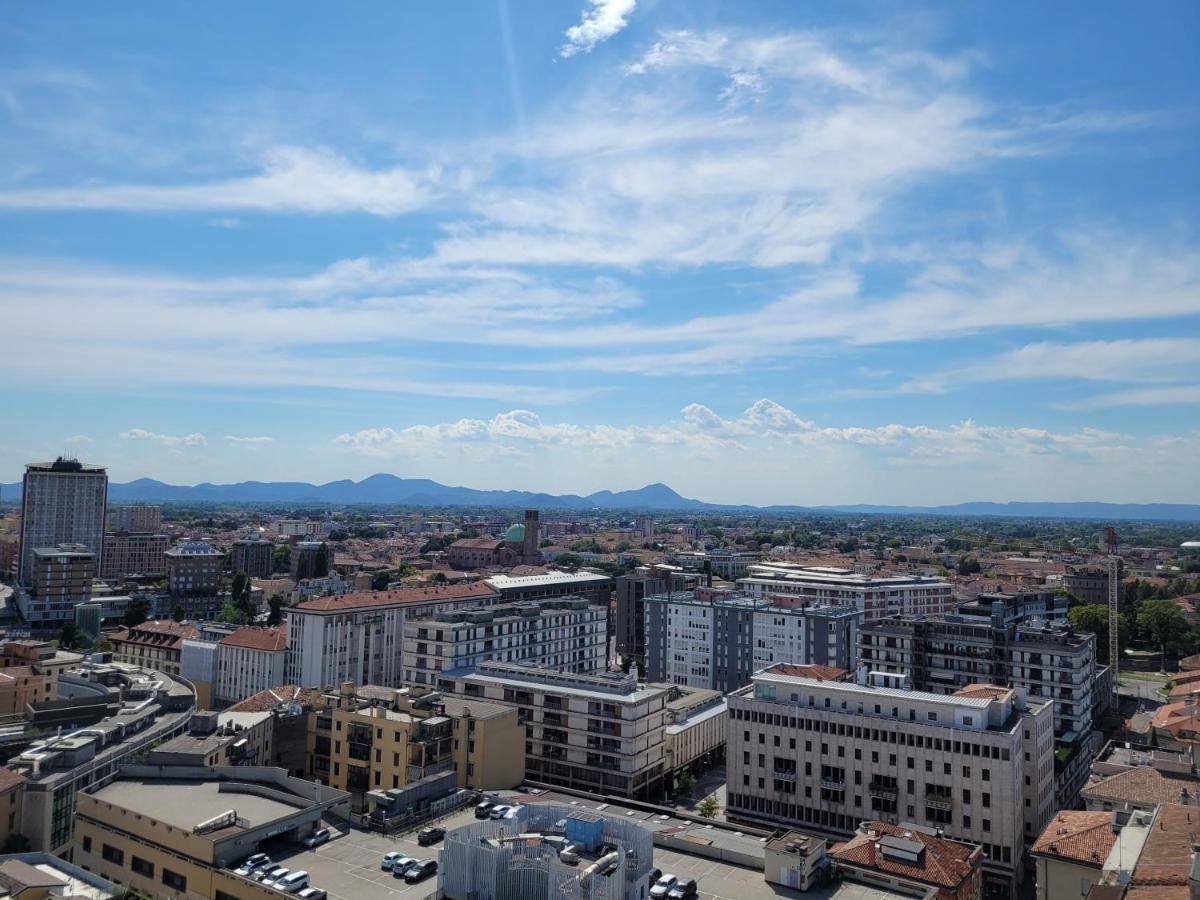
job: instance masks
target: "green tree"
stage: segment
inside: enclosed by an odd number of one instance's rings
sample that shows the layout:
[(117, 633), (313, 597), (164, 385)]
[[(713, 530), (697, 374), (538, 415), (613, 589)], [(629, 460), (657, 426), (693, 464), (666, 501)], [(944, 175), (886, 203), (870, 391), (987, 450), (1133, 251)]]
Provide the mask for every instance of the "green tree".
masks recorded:
[(387, 589), (390, 583), (390, 573), (384, 571), (375, 574), (372, 579), (371, 587), (373, 591), (382, 591)]
[[(1103, 604), (1086, 604), (1070, 608), (1068, 612), (1068, 622), (1078, 631), (1096, 634), (1097, 657), (1100, 663), (1109, 664), (1108, 625), (1108, 607)], [(1126, 644), (1127, 630), (1123, 621), (1118, 617), (1118, 649), (1123, 650)]]
[(232, 602), (226, 602), (217, 614), (217, 621), (229, 624), (240, 625), (248, 624), (249, 620), (245, 612)]
[(80, 638), (78, 628), (74, 621), (66, 621), (63, 626), (60, 637), (60, 646), (64, 649), (69, 650), (75, 648), (78, 643)]
[(446, 583), (448, 579), (443, 572), (436, 572), (433, 574), (432, 581), (436, 584), (442, 584)]
[(123, 620), (125, 626), (130, 628), (135, 627), (143, 623), (149, 618), (150, 608), (149, 602), (143, 598), (135, 598), (130, 600), (126, 608)]
[(718, 810), (718, 805), (714, 797), (708, 796), (697, 806), (697, 812), (701, 817), (710, 818), (714, 817)]
[(685, 770), (676, 778), (676, 791), (679, 795), (686, 796), (690, 795), (695, 786), (695, 780), (689, 771)]
[(269, 612), (267, 624), (272, 626), (281, 624), (283, 620), (283, 599), (281, 595), (275, 594), (268, 600)]
[(289, 544), (280, 544), (275, 547), (273, 555), (273, 564), (272, 568), (274, 573), (286, 573), (290, 571), (291, 548)]
[(968, 557), (964, 557), (959, 562), (956, 568), (957, 575), (965, 576), (981, 572), (981, 564), (975, 559)]
[(1168, 643), (1176, 641), (1187, 629), (1187, 622), (1179, 608), (1171, 600), (1155, 599), (1143, 602), (1137, 615), (1138, 628), (1143, 631), (1155, 642), (1159, 644), (1162, 655), (1162, 670), (1165, 670), (1165, 660)]
[(247, 621), (251, 621), (257, 613), (252, 597), (252, 587), (251, 580), (245, 572), (238, 572), (234, 577), (231, 588), (231, 602), (237, 609), (241, 611)]

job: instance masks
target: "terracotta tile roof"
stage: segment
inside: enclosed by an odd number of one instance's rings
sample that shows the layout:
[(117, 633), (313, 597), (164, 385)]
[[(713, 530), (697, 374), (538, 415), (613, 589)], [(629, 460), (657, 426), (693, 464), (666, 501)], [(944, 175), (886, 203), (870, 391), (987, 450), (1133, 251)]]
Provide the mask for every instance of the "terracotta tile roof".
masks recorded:
[(504, 542), (495, 538), (465, 538), (454, 541), (448, 549), (482, 549), (495, 550), (500, 548)]
[(1168, 695), (1168, 699), (1172, 701), (1182, 701), (1187, 699), (1196, 695), (1200, 695), (1200, 680), (1188, 680), (1190, 681), (1175, 684), (1171, 689)]
[(315, 612), (336, 612), (362, 608), (409, 604), (440, 600), (463, 599), (480, 599), (499, 596), (498, 592), (485, 583), (479, 582), (471, 584), (447, 585), (433, 587), (407, 588), (375, 592), (352, 593), (339, 596), (319, 597), (296, 604), (290, 609)]
[(1061, 858), (1101, 868), (1118, 837), (1112, 828), (1112, 813), (1100, 811), (1080, 811), (1064, 810), (1057, 813), (1030, 849), (1031, 853)]
[(1173, 674), (1170, 680), (1171, 685), (1176, 686), (1184, 684), (1200, 682), (1200, 671), (1184, 671)]
[[(962, 843), (907, 829), (897, 825), (877, 821), (863, 824), (875, 833), (874, 837), (860, 831), (848, 841), (831, 849), (828, 854), (843, 864), (890, 874), (945, 888), (956, 888), (970, 877), (979, 864), (978, 848)], [(924, 851), (919, 862), (912, 862), (885, 855), (879, 847), (878, 838), (887, 834), (924, 845)]]
[(0, 793), (5, 792), (27, 781), (22, 775), (12, 770), (5, 767), (0, 767)]
[(1084, 798), (1117, 803), (1127, 803), (1145, 807), (1152, 807), (1165, 803), (1178, 803), (1184, 790), (1193, 799), (1200, 796), (1200, 780), (1163, 772), (1143, 765), (1086, 785), (1080, 793)]
[(1155, 729), (1169, 732), (1179, 739), (1184, 740), (1194, 739), (1193, 734), (1200, 731), (1200, 703), (1190, 700), (1164, 705), (1157, 710), (1150, 722), (1150, 726)]
[(1200, 808), (1165, 802), (1159, 809), (1134, 869), (1129, 896), (1144, 900), (1156, 900), (1160, 898), (1189, 897), (1188, 881), (1192, 863), (1192, 847), (1200, 837)]
[(259, 712), (270, 711), (294, 702), (303, 707), (310, 708), (314, 706), (321, 693), (318, 688), (304, 688), (297, 685), (283, 685), (261, 691), (246, 698), (228, 708), (226, 712)]
[(240, 628), (220, 641), (221, 645), (225, 646), (267, 651), (281, 651), (287, 648), (287, 634), (285, 625), (264, 628), (247, 626)]
[(1180, 669), (1183, 671), (1200, 671), (1200, 654), (1193, 655), (1183, 658), (1180, 662)]
[(840, 681), (845, 679), (849, 673), (846, 669), (816, 664), (805, 664), (777, 663), (769, 667), (766, 671), (773, 674), (808, 678), (825, 681)]
[(169, 620), (155, 620), (112, 634), (109, 639), (112, 643), (132, 643), (141, 645), (179, 647), (183, 639), (193, 639), (199, 637), (199, 631), (194, 624), (182, 623)]

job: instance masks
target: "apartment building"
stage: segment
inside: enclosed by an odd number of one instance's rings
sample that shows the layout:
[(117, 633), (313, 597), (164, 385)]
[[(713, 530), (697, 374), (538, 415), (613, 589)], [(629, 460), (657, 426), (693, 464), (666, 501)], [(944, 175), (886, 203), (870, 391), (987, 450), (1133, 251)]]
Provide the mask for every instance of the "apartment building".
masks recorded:
[(668, 775), (666, 785), (670, 785), (675, 775), (689, 770), (698, 775), (724, 759), (727, 725), (727, 705), (724, 695), (720, 691), (673, 687), (667, 703), (664, 731), (665, 768)]
[(861, 821), (909, 822), (940, 830), (946, 837), (982, 846), (985, 883), (1002, 896), (1013, 897), (1025, 874), (1025, 845), (1041, 833), (1054, 810), (1054, 746), (1052, 705), (1028, 700), (1022, 690), (982, 685), (949, 695), (904, 689), (904, 675), (864, 675), (863, 683), (824, 678), (811, 667), (779, 664), (755, 675), (752, 684), (728, 696), (728, 818), (775, 826), (791, 826), (844, 839), (852, 835)]
[(96, 558), (92, 550), (81, 544), (64, 544), (52, 547), (36, 548), (32, 552), (33, 563), (28, 591), (18, 592), (18, 605), (29, 624), (35, 627), (49, 627), (74, 619), (74, 607), (90, 599)]
[(617, 577), (615, 581), (615, 639), (617, 652), (625, 659), (630, 660), (644, 670), (646, 666), (645, 631), (645, 597), (676, 591), (685, 591), (695, 587), (700, 577), (697, 573), (685, 573), (681, 567), (662, 564), (638, 567), (632, 574)]
[(905, 674), (915, 689), (947, 694), (977, 682), (1022, 687), (1030, 697), (1053, 701), (1056, 739), (1069, 744), (1092, 731), (1092, 686), (1095, 676), (1095, 634), (1077, 633), (1069, 625), (1037, 623), (999, 627), (953, 615), (940, 617), (894, 616), (864, 626), (860, 633), (860, 663), (870, 670)]
[(133, 505), (118, 507), (115, 511), (114, 517), (116, 530), (134, 533), (143, 533), (156, 534), (162, 529), (162, 507), (155, 505)]
[(980, 594), (974, 599), (958, 603), (953, 613), (971, 621), (988, 621), (1000, 627), (1020, 624), (1033, 619), (1054, 623), (1066, 623), (1069, 604), (1069, 598), (1051, 591), (1041, 590), (1022, 590), (1013, 592), (989, 592)]
[(491, 576), (483, 580), (507, 602), (533, 600), (567, 596), (582, 597), (592, 603), (608, 608), (612, 597), (613, 579), (607, 575), (584, 571), (570, 572), (550, 570), (542, 574), (518, 576), (502, 575)]
[(212, 704), (219, 708), (234, 704), (263, 690), (286, 683), (285, 674), (288, 642), (286, 625), (271, 627), (242, 627), (217, 642), (212, 687)]
[(290, 568), (290, 576), (294, 582), (306, 579), (329, 577), (333, 555), (327, 544), (321, 541), (299, 541), (292, 545), (289, 558)]
[(346, 682), (392, 686), (402, 684), (404, 674), (403, 657), (404, 624), (407, 618), (428, 618), (455, 607), (493, 603), (500, 599), (500, 594), (485, 583), (409, 588), (314, 598), (297, 604), (285, 610), (288, 639), (285, 679), (288, 683), (312, 687), (329, 687)]
[(269, 840), (298, 841), (318, 827), (326, 814), (344, 819), (349, 813), (349, 796), (328, 788), (314, 794), (312, 784), (276, 769), (238, 766), (194, 767), (139, 765), (124, 767), (116, 778), (79, 794), (77, 824), (72, 850), (74, 862), (142, 896), (179, 898), (183, 900), (260, 900), (284, 895), (235, 874), (231, 867)]
[(173, 605), (181, 608), (188, 618), (208, 618), (214, 616), (219, 606), (218, 599), (221, 584), (222, 564), (222, 553), (206, 542), (194, 541), (180, 544), (165, 552), (168, 590)]
[(181, 657), (184, 640), (198, 638), (199, 632), (195, 625), (167, 620), (152, 620), (113, 634), (108, 638), (112, 645), (114, 661), (155, 669), (173, 675), (181, 675)]
[(132, 575), (161, 576), (166, 575), (166, 553), (169, 548), (170, 541), (167, 535), (150, 532), (138, 532), (120, 531), (104, 535), (104, 550), (101, 574), (105, 579), (117, 579)]
[(252, 578), (269, 579), (273, 577), (274, 549), (273, 542), (255, 537), (233, 541), (231, 547), (231, 565), (233, 574), (243, 573)]
[(901, 614), (938, 615), (953, 609), (952, 586), (944, 579), (915, 575), (872, 575), (834, 567), (812, 567), (789, 563), (763, 563), (750, 566), (746, 576), (737, 580), (738, 589), (754, 597), (790, 596), (802, 598), (816, 605), (852, 605), (864, 612), (864, 622), (871, 622), (888, 615)]
[(724, 580), (732, 581), (746, 575), (752, 566), (760, 561), (761, 553), (754, 551), (738, 551), (722, 548), (717, 548), (707, 551), (681, 552), (674, 555), (672, 559), (686, 571), (700, 573), (708, 573)]
[[(1068, 567), (1062, 578), (1062, 584), (1065, 591), (1086, 604), (1108, 604), (1108, 570), (1106, 565), (1086, 565), (1084, 566)], [(1120, 577), (1124, 577), (1124, 562), (1118, 562)]]
[(727, 693), (749, 683), (752, 673), (777, 662), (810, 663), (850, 670), (854, 669), (862, 611), (850, 606), (817, 606), (794, 597), (765, 598), (699, 587), (691, 591), (655, 595), (644, 598), (647, 671), (648, 680), (712, 689)]
[(102, 566), (103, 538), (106, 511), (108, 476), (104, 468), (61, 457), (53, 462), (26, 464), (22, 488), (20, 545), (17, 581), (28, 585), (33, 578), (34, 550), (64, 543), (81, 544), (96, 554), (94, 575)]
[(440, 672), (473, 667), (487, 660), (522, 662), (575, 672), (588, 673), (603, 671), (607, 666), (606, 610), (576, 596), (564, 598), (449, 610), (429, 619), (408, 619), (404, 625), (403, 659), (404, 681), (411, 684), (432, 685)]
[(527, 732), (524, 743), (525, 778), (597, 793), (642, 799), (661, 794), (668, 774), (664, 732), (668, 702), (672, 699), (672, 685), (638, 683), (637, 673), (577, 674), (506, 662), (486, 662), (471, 670), (442, 673), (437, 687), (445, 693), (499, 703), (519, 710)]
[(409, 690), (367, 686), (358, 688), (348, 683), (335, 692), (323, 692), (308, 715), (308, 776), (353, 795), (355, 808), (361, 808), (367, 791), (396, 789), (442, 772), (456, 772), (458, 786), (478, 790), (512, 789), (524, 779), (523, 747), (525, 730), (516, 711), (506, 706), (469, 698), (445, 696), (435, 691), (415, 693)]

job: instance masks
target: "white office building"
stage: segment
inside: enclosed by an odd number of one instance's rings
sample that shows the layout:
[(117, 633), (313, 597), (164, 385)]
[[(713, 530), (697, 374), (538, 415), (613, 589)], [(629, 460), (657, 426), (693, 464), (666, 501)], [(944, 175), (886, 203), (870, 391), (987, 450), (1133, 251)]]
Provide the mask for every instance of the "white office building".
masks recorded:
[(952, 585), (943, 579), (916, 575), (870, 575), (833, 567), (812, 567), (789, 563), (764, 563), (749, 566), (747, 575), (737, 581), (738, 588), (753, 597), (770, 597), (783, 596), (801, 598), (815, 605), (853, 605), (863, 612), (865, 622), (871, 622), (888, 615), (903, 614), (938, 615), (953, 609)]

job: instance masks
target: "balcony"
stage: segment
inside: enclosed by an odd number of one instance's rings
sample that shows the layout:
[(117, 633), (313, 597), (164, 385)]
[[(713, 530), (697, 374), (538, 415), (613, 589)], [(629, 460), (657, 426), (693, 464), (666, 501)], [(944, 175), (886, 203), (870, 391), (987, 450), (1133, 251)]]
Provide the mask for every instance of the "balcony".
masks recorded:
[(838, 791), (845, 791), (845, 781), (825, 778), (820, 779), (820, 787), (827, 790)]
[(883, 783), (871, 783), (868, 788), (868, 792), (871, 796), (893, 800), (897, 799), (898, 793), (898, 789), (896, 785), (891, 785)]
[(953, 804), (950, 796), (943, 794), (931, 793), (927, 793), (925, 797), (925, 805), (929, 808), (948, 811), (952, 809)]

